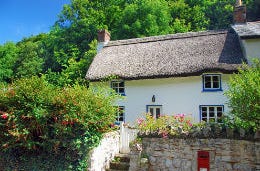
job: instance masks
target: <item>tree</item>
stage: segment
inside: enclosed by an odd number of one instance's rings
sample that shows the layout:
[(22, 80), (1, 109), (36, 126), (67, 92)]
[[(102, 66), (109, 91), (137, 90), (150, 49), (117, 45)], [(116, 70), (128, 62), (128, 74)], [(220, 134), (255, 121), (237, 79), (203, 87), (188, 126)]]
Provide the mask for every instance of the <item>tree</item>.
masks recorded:
[(120, 18), (119, 19), (117, 27), (114, 29), (112, 29), (112, 33), (115, 33), (117, 39), (122, 39), (138, 37), (151, 36), (171, 33), (172, 31), (170, 25), (172, 19), (171, 19), (169, 7), (167, 2), (163, 0), (152, 0), (154, 1), (146, 0), (140, 0), (138, 1), (134, 1), (125, 7)]
[(11, 42), (7, 42), (7, 43), (1, 46), (0, 47), (0, 82), (8, 82), (10, 83), (14, 76), (14, 66), (17, 59), (17, 55), (18, 49), (15, 44)]
[(248, 66), (244, 65), (243, 68), (239, 69), (239, 73), (234, 75), (231, 79), (229, 83), (229, 89), (226, 93), (227, 97), (228, 97), (229, 101), (228, 103), (231, 108), (231, 115), (233, 118), (234, 123), (242, 127), (247, 128), (252, 127), (255, 129), (260, 129), (260, 61), (256, 59), (252, 65), (253, 66)]
[(29, 40), (27, 40), (20, 42), (18, 45), (19, 50), (18, 53), (18, 59), (16, 62), (15, 68), (14, 70), (16, 73), (16, 77), (20, 78), (23, 77), (29, 77), (39, 75), (41, 72), (42, 74), (43, 64), (44, 60), (40, 57), (40, 50), (38, 42), (33, 42)]

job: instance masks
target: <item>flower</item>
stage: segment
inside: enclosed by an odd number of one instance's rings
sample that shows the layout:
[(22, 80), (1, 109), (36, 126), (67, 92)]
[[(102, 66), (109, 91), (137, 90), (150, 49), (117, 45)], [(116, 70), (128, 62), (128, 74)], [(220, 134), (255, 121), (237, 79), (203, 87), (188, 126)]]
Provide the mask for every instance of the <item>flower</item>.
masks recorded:
[(137, 121), (138, 125), (141, 125), (143, 123), (144, 119), (142, 118), (138, 118)]
[(7, 119), (8, 118), (8, 114), (7, 113), (3, 113), (1, 116), (2, 119)]
[(167, 138), (168, 136), (168, 132), (164, 131), (162, 133), (162, 138)]

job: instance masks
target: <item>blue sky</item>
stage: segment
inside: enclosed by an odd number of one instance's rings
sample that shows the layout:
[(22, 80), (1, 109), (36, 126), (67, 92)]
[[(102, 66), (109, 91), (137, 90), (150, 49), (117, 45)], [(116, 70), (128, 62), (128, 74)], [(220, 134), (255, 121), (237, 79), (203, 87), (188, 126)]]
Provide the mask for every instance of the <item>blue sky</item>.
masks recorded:
[(11, 41), (16, 42), (20, 40), (25, 37), (31, 36), (32, 35), (36, 35), (43, 32), (48, 32), (57, 19), (58, 14), (60, 13), (64, 4), (68, 4), (71, 0), (0, 0), (0, 44), (4, 44), (7, 41)]

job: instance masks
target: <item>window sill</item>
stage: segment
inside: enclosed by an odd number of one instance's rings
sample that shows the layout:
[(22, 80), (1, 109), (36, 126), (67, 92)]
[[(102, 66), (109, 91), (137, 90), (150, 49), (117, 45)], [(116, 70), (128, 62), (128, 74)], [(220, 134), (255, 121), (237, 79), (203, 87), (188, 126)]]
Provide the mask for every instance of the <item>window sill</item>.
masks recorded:
[(203, 89), (202, 92), (222, 92), (224, 90), (222, 89)]

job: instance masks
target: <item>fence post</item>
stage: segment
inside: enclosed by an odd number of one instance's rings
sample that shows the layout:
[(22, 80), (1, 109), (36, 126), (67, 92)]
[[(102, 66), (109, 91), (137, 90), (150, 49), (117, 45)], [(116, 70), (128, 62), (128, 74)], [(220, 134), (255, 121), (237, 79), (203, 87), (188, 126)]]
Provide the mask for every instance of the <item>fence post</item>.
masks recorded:
[(120, 150), (119, 148), (120, 153), (126, 153), (130, 152), (129, 143), (129, 137), (128, 128), (125, 127), (123, 122), (121, 122), (120, 125)]

